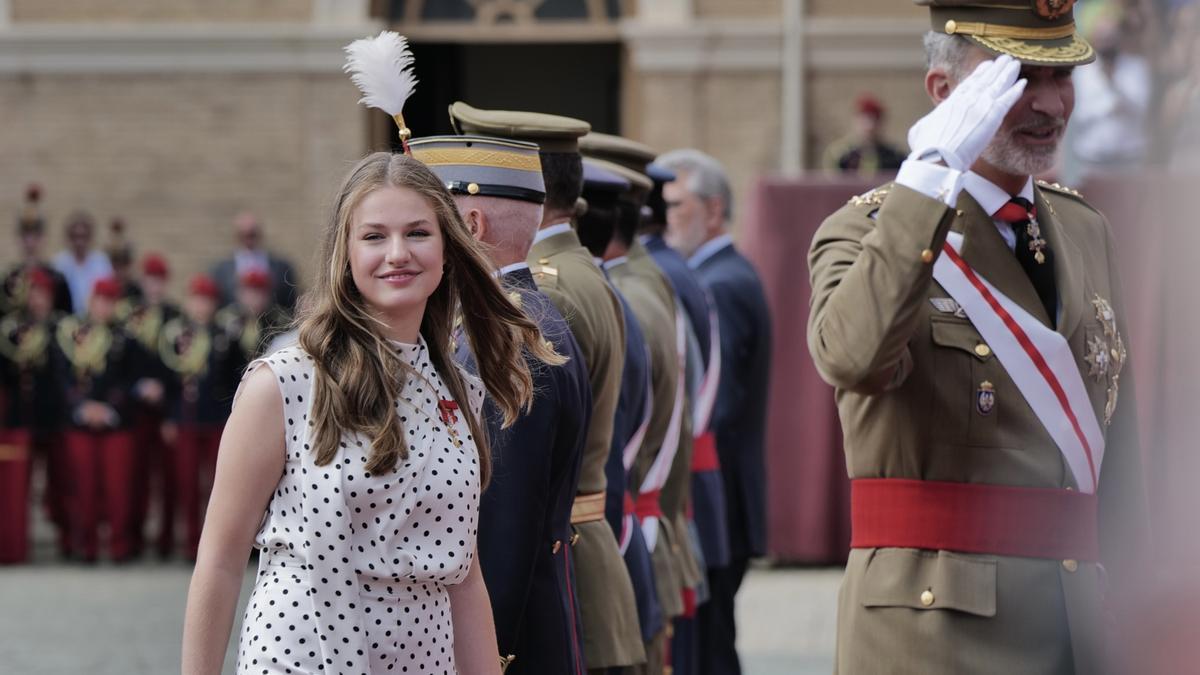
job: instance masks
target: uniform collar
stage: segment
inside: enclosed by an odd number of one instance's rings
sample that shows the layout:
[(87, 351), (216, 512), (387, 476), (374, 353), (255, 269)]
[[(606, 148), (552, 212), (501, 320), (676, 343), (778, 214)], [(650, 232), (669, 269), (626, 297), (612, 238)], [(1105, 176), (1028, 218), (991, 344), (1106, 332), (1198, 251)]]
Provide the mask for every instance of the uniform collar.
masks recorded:
[(622, 255), (603, 262), (603, 267), (606, 271), (610, 271), (614, 268), (627, 263), (628, 261), (628, 256)]
[(550, 237), (572, 230), (570, 223), (565, 222), (543, 228), (537, 231), (534, 240), (534, 245)]
[(502, 267), (495, 273), (499, 278), (507, 275), (512, 272), (523, 269), (529, 269), (529, 264), (525, 261), (519, 261)]
[(731, 235), (726, 233), (709, 240), (699, 247), (687, 262), (690, 268), (696, 269), (719, 252), (733, 244)]
[[(989, 216), (993, 215), (1014, 196), (982, 176), (972, 171), (968, 171), (963, 178), (963, 186)], [(1034, 201), (1033, 178), (1029, 177), (1018, 195), (1031, 203)]]

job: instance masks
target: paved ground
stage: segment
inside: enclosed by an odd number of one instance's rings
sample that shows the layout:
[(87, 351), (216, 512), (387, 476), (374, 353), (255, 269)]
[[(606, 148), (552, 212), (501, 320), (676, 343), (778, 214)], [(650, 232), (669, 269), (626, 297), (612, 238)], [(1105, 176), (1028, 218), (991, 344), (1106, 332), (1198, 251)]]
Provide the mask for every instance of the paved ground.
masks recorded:
[[(155, 675), (178, 672), (179, 646), (190, 566), (182, 563), (141, 562), (117, 567), (103, 563), (92, 567), (53, 561), (47, 546), (39, 546), (34, 564), (0, 569), (0, 672), (13, 675), (50, 675), (84, 673), (91, 675)], [(831, 672), (836, 597), (839, 569), (752, 569), (739, 596), (739, 643), (747, 675), (824, 675)], [(249, 569), (241, 602), (246, 598), (252, 574)], [(230, 658), (225, 672), (233, 672)]]

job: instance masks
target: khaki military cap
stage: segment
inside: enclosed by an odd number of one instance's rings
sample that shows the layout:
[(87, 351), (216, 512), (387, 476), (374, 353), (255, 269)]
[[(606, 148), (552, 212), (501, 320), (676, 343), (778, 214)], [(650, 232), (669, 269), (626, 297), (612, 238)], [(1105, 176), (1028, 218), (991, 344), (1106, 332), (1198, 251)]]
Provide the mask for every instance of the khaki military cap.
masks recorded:
[(584, 161), (586, 174), (589, 164), (595, 174), (599, 176), (599, 169), (609, 174), (614, 174), (628, 183), (627, 189), (644, 194), (649, 192), (653, 186), (653, 182), (646, 174), (618, 163), (588, 156)]
[(645, 173), (647, 165), (655, 159), (658, 153), (651, 147), (642, 143), (618, 136), (596, 132), (591, 132), (579, 140), (580, 152), (585, 156), (604, 160), (618, 164), (640, 173)]
[(457, 133), (462, 134), (497, 137), (537, 144), (542, 152), (577, 153), (579, 138), (590, 132), (590, 124), (584, 121), (562, 116), (533, 112), (478, 109), (458, 100), (450, 105), (449, 112), (451, 123)]
[(1086, 64), (1095, 60), (1095, 50), (1077, 33), (1073, 15), (1074, 0), (915, 0), (916, 4), (930, 7), (932, 28), (936, 32), (962, 36), (995, 54), (1007, 54), (1028, 65), (1049, 66), (1070, 66)]

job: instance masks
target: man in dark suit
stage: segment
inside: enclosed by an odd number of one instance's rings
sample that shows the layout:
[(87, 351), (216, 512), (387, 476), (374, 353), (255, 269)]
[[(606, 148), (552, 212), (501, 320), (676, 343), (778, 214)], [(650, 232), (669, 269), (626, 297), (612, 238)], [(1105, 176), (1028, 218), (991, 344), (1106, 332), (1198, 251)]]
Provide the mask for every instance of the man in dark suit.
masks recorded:
[[(571, 516), (592, 408), (590, 381), (583, 355), (563, 316), (538, 288), (526, 260), (541, 218), (545, 195), (536, 144), (453, 136), (415, 139), (408, 144), (414, 157), (427, 163), (453, 193), (464, 221), (486, 250), (510, 298), (538, 323), (543, 335), (568, 362), (552, 367), (529, 359), (536, 395), (531, 409), (508, 428), (501, 428), (502, 417), (489, 398), (483, 407), (494, 467), (492, 480), (481, 501), (478, 544), (480, 560), (490, 596), (501, 656), (513, 659), (507, 673), (583, 673), (583, 660), (578, 640), (580, 625), (571, 553)], [(476, 367), (471, 347), (487, 349), (487, 345), (470, 345), (461, 340), (456, 358), (474, 372)], [(524, 164), (531, 169), (512, 168)]]
[(246, 211), (239, 214), (234, 221), (237, 246), (232, 256), (222, 260), (211, 267), (209, 275), (217, 284), (221, 294), (221, 304), (228, 305), (235, 301), (239, 280), (249, 272), (262, 272), (270, 277), (273, 304), (280, 306), (291, 314), (294, 310), (298, 294), (298, 276), (291, 264), (286, 260), (273, 254), (262, 246), (263, 234), (262, 223), (255, 214)]
[(712, 421), (724, 485), (730, 536), (730, 564), (709, 571), (711, 601), (701, 608), (699, 619), (700, 645), (706, 654), (699, 659), (702, 673), (741, 673), (736, 651), (735, 598), (751, 558), (766, 554), (765, 472), (764, 443), (772, 327), (762, 285), (752, 265), (737, 251), (727, 230), (733, 202), (726, 172), (716, 160), (696, 150), (678, 150), (660, 157), (658, 163), (676, 174), (676, 180), (664, 184), (663, 193), (667, 208), (666, 242), (686, 257), (715, 304), (720, 338), (720, 379)]

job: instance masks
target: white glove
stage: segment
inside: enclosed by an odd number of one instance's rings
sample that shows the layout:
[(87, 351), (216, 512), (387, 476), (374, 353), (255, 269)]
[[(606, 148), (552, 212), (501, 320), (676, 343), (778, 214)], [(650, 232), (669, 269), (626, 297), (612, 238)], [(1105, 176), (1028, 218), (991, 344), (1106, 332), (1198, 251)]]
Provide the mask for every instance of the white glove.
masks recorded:
[(927, 160), (937, 154), (951, 170), (965, 171), (971, 167), (993, 138), (1008, 112), (1021, 96), (1026, 85), (1026, 79), (1017, 80), (1021, 64), (1010, 56), (1002, 55), (995, 59), (980, 63), (972, 74), (963, 80), (950, 95), (909, 130), (908, 141), (912, 152), (908, 159)]

